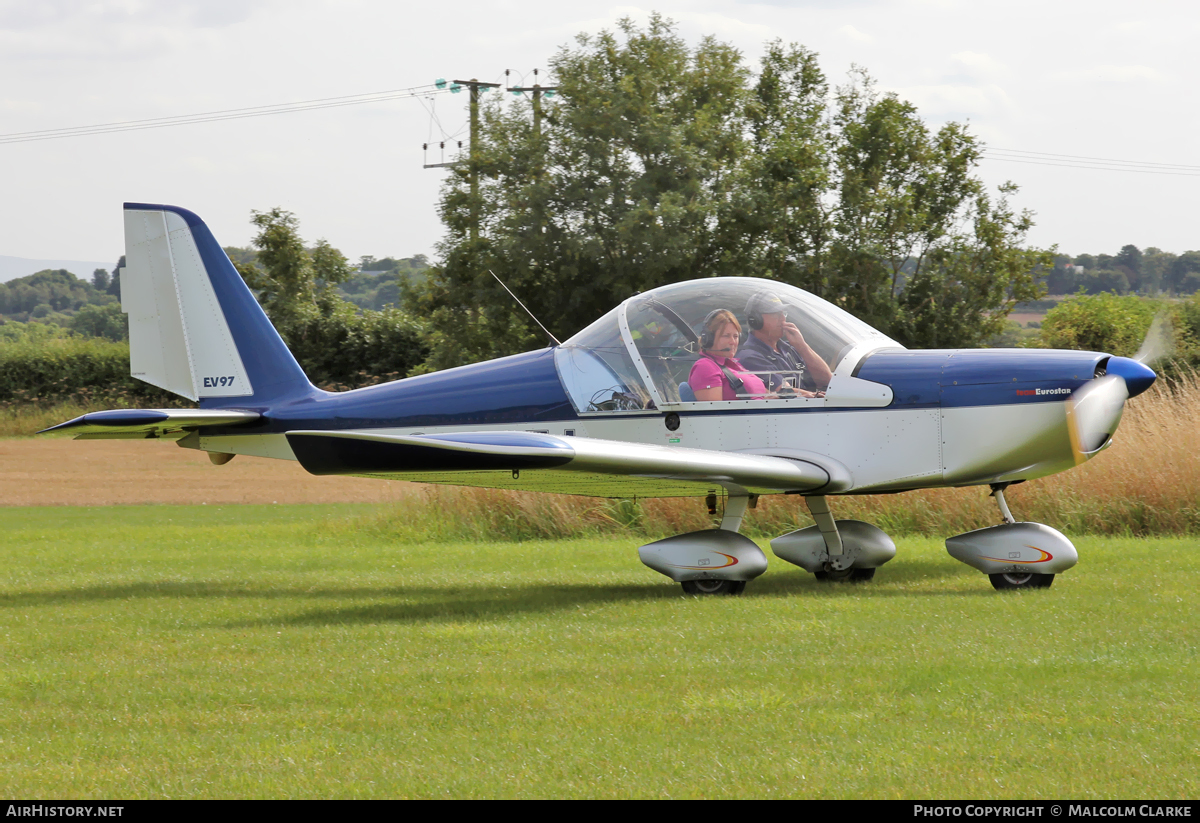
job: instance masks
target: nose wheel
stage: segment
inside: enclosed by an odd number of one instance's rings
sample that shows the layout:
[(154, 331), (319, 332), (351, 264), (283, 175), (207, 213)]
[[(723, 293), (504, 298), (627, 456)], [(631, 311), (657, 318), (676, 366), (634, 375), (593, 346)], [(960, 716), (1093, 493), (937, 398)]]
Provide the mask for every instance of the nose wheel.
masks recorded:
[(697, 595), (734, 595), (741, 594), (745, 588), (747, 581), (739, 581), (712, 579), (682, 581), (683, 591), (688, 594)]
[(1000, 573), (996, 574), (989, 574), (989, 578), (994, 588), (998, 590), (1043, 589), (1051, 587), (1055, 574), (1019, 573)]

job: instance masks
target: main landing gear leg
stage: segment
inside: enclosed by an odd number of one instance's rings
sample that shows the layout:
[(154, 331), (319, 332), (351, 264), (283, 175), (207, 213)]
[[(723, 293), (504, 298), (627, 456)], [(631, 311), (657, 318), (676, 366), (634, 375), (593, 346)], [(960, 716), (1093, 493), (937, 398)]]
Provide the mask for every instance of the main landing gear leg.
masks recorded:
[(989, 486), (992, 490), (991, 494), (996, 500), (1002, 516), (1005, 522), (1011, 524), (1016, 522), (1009, 509), (1004, 496), (1004, 490), (1010, 484), (1006, 483), (996, 483)]
[(805, 498), (805, 502), (824, 540), (828, 556), (824, 569), (813, 573), (817, 580), (827, 582), (844, 580), (863, 581), (872, 579), (876, 568), (855, 569), (851, 567), (855, 559), (846, 551), (836, 522), (832, 514), (825, 496), (810, 496)]
[(771, 546), (776, 556), (794, 564), (813, 574), (820, 581), (866, 581), (873, 578), (877, 567), (893, 558), (896, 553), (895, 543), (883, 531), (870, 524), (855, 520), (834, 520), (825, 496), (807, 496), (805, 501), (816, 525), (790, 532), (771, 541)]

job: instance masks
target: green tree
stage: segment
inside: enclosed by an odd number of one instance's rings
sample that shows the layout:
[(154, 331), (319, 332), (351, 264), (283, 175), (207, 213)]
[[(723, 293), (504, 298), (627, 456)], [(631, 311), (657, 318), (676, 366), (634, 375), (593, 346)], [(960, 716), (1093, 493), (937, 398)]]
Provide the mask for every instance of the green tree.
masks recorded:
[(1076, 295), (1065, 300), (1047, 313), (1042, 325), (1040, 339), (1041, 345), (1051, 348), (1100, 351), (1126, 357), (1133, 356), (1138, 350), (1159, 307), (1156, 303), (1133, 295), (1121, 296), (1109, 293), (1100, 293), (1095, 295)]
[[(709, 37), (689, 48), (670, 23), (655, 14), (644, 29), (623, 20), (617, 34), (581, 35), (551, 61), (560, 95), (545, 113), (543, 129), (534, 129), (528, 101), (507, 106), (495, 98), (484, 106), (482, 128), (466, 164), (457, 167), (443, 188), (440, 211), (448, 232), (426, 284), (409, 290), (409, 305), (431, 321), (433, 351), (426, 368), (439, 368), (532, 348), (545, 337), (488, 274), (493, 270), (559, 337), (571, 334), (633, 293), (675, 281), (714, 275), (755, 275), (792, 283), (840, 304), (905, 343), (924, 346), (980, 345), (1000, 331), (1014, 303), (1040, 296), (1035, 272), (1052, 264), (1051, 254), (1022, 248), (1032, 217), (1011, 207), (1012, 185), (990, 194), (973, 174), (982, 149), (958, 123), (931, 132), (912, 105), (877, 90), (865, 72), (856, 68), (847, 84), (832, 93), (812, 51), (793, 45), (769, 43), (756, 76), (736, 50)], [(471, 175), (479, 175), (479, 201), (472, 201)], [(480, 214), (478, 237), (472, 235), (471, 215)]]
[(1016, 303), (1045, 294), (1035, 275), (1053, 264), (1053, 252), (1024, 249), (1025, 236), (1032, 225), (1031, 213), (1015, 211), (1009, 201), (1018, 189), (1007, 182), (993, 196), (971, 172), (980, 161), (981, 147), (962, 125), (950, 122), (932, 134), (914, 106), (891, 94), (878, 94), (869, 75), (856, 68), (848, 84), (838, 89), (834, 119), (837, 143), (835, 184), (838, 207), (833, 219), (831, 249), (824, 279), (838, 284), (828, 296), (906, 345), (921, 347), (981, 346), (1004, 329), (1006, 317)]
[(53, 270), (44, 270), (28, 276), (15, 279), (0, 285), (0, 314), (12, 319), (27, 320), (35, 311), (38, 318), (57, 319), (61, 315), (69, 316), (87, 304), (102, 305), (113, 302), (113, 298), (102, 292), (65, 269)]
[(101, 306), (89, 305), (82, 307), (69, 323), (69, 329), (85, 337), (99, 337), (114, 341), (128, 340), (128, 317), (122, 310), (120, 304), (114, 302)]
[(1178, 294), (1192, 294), (1200, 290), (1200, 251), (1186, 251), (1172, 262), (1169, 272), (1169, 283), (1171, 290)]
[[(469, 163), (455, 169), (443, 190), (440, 211), (448, 233), (439, 248), (443, 262), (411, 296), (410, 304), (431, 321), (433, 353), (429, 366), (439, 368), (528, 349), (546, 342), (543, 334), (488, 273), (493, 270), (560, 338), (570, 335), (631, 294), (666, 283), (729, 270), (716, 214), (727, 198), (745, 137), (741, 116), (747, 72), (736, 49), (706, 37), (694, 50), (657, 14), (643, 31), (626, 19), (619, 24), (621, 34), (581, 35), (551, 59), (559, 96), (535, 134), (530, 100), (506, 108), (494, 99), (484, 107), (481, 131)], [(479, 238), (472, 240), (470, 173), (480, 174)]]
[(126, 263), (126, 256), (122, 254), (118, 262), (111, 271), (111, 278), (106, 291), (110, 295), (119, 299), (121, 295), (120, 288), (120, 272)]
[(266, 212), (253, 211), (252, 222), (259, 230), (253, 241), (256, 252), (253, 263), (234, 264), (313, 383), (329, 388), (351, 388), (404, 376), (428, 355), (423, 343), (424, 327), (397, 309), (361, 312), (340, 297), (336, 287), (354, 273), (343, 254), (323, 239), (311, 248), (306, 247), (299, 233), (299, 221), (293, 214), (278, 207)]
[(1113, 268), (1125, 275), (1127, 281), (1130, 285), (1131, 289), (1140, 291), (1142, 287), (1142, 273), (1143, 253), (1136, 245), (1124, 245), (1113, 261)]
[(1159, 293), (1168, 287), (1168, 275), (1171, 265), (1178, 256), (1154, 247), (1149, 247), (1144, 250), (1141, 265), (1142, 287), (1144, 293), (1151, 294)]

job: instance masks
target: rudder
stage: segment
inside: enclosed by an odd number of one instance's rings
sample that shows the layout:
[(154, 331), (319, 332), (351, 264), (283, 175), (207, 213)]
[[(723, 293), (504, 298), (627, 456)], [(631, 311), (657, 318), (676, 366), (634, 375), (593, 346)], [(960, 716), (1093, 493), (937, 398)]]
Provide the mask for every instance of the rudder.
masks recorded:
[(313, 387), (203, 220), (186, 209), (165, 205), (125, 203), (126, 266), (120, 271), (122, 307), (129, 317), (132, 376), (210, 407), (260, 403), (308, 393)]

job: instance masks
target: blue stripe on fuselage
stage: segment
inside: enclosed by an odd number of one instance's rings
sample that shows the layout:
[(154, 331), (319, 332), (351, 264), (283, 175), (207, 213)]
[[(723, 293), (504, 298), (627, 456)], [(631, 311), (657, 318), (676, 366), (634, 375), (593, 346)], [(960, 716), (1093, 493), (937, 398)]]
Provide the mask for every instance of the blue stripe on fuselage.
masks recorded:
[[(550, 348), (341, 393), (319, 392), (274, 404), (260, 424), (227, 429), (228, 434), (275, 433), (301, 429), (324, 430), (466, 426), (505, 426), (579, 420), (559, 381)], [(800, 414), (925, 408), (1010, 405), (1063, 401), (1069, 392), (1091, 379), (1096, 365), (1106, 354), (1060, 351), (937, 350), (880, 352), (865, 358), (856, 376), (891, 386), (895, 400), (887, 409), (824, 408), (790, 409), (786, 412)], [(732, 402), (725, 409), (681, 410), (681, 416), (781, 414), (782, 408), (740, 408)], [(643, 415), (615, 415), (611, 418), (660, 417), (664, 412), (650, 411)]]
[(321, 392), (277, 403), (258, 427), (246, 426), (227, 430), (231, 434), (260, 434), (302, 430), (333, 430), (523, 424), (578, 419), (559, 381), (551, 348), (535, 351), (340, 393)]

